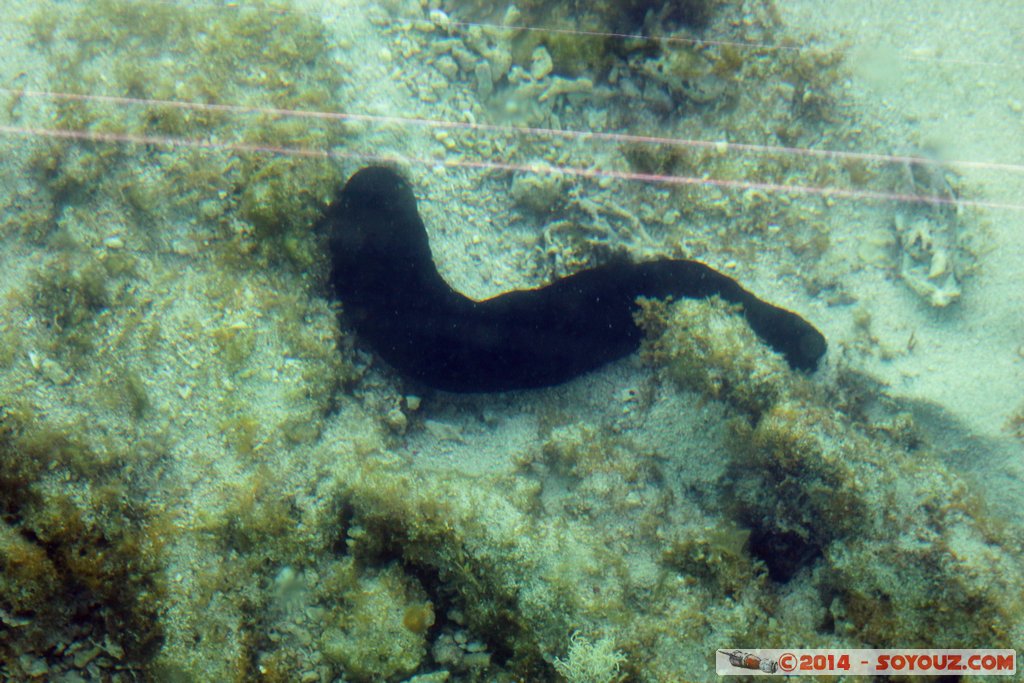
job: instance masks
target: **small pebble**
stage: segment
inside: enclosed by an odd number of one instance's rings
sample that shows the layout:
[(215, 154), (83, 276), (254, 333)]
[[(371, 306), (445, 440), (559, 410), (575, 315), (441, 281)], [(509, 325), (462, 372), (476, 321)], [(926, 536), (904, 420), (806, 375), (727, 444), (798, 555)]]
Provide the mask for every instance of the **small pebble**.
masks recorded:
[(385, 422), (392, 431), (398, 434), (404, 434), (408, 425), (408, 419), (404, 413), (399, 408), (395, 407), (390, 410), (385, 417)]
[(489, 64), (485, 62), (481, 62), (476, 65), (474, 72), (475, 78), (477, 82), (477, 89), (478, 95), (482, 98), (488, 97), (493, 91), (493, 75)]
[(123, 647), (118, 643), (110, 640), (108, 635), (104, 641), (104, 649), (107, 654), (117, 660), (123, 659), (125, 654)]
[(83, 650), (76, 653), (73, 659), (73, 665), (77, 668), (81, 668), (86, 666), (102, 653), (102, 648), (95, 646), (87, 650)]
[(36, 677), (45, 676), (49, 670), (45, 660), (26, 654), (19, 656), (19, 664), (24, 672), (31, 677)]
[(490, 665), (490, 653), (468, 653), (463, 659), (463, 663), (467, 668), (474, 669), (487, 669)]
[(439, 9), (434, 9), (429, 12), (429, 17), (432, 23), (443, 30), (448, 30), (450, 27), (450, 18), (445, 12)]
[(551, 56), (543, 46), (539, 46), (532, 51), (531, 60), (530, 73), (533, 78), (539, 80), (550, 74), (553, 69), (553, 62)]
[(65, 385), (71, 382), (71, 375), (67, 372), (55, 361), (51, 359), (44, 359), (41, 365), (41, 371), (44, 377), (55, 385)]

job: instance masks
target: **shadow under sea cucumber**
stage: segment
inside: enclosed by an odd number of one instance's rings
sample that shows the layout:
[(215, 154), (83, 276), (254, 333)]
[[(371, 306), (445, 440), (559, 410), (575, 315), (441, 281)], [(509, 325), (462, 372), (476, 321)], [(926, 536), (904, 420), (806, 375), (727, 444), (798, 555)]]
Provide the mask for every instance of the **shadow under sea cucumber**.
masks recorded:
[(714, 295), (741, 306), (743, 315), (754, 332), (798, 370), (815, 370), (827, 346), (824, 335), (798, 315), (758, 299), (732, 279), (697, 261), (665, 259), (636, 263), (623, 259), (574, 274), (539, 288), (511, 291), (483, 301), (474, 301), (451, 288), (436, 269), (411, 186), (396, 171), (385, 167), (367, 167), (352, 175), (320, 222), (329, 236), (332, 285), (358, 335), (401, 374), (434, 388), (455, 392), (494, 392), (557, 385), (638, 350), (643, 333), (634, 321), (638, 297), (678, 297), (705, 298)]

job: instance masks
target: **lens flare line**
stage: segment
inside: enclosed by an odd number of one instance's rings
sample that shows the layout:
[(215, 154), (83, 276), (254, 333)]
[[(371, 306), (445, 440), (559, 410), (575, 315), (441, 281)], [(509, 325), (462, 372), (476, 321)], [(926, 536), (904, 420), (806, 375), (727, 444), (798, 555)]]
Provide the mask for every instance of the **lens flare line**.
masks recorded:
[(620, 171), (611, 169), (512, 163), (486, 160), (449, 159), (388, 154), (384, 155), (247, 143), (224, 143), (201, 139), (57, 129), (0, 125), (0, 134), (146, 146), (195, 148), (246, 153), (259, 153), (310, 158), (357, 160), (368, 162), (451, 167), (533, 173), (555, 173), (596, 180), (608, 179), (677, 186), (712, 186), (732, 190), (755, 190), (767, 193), (807, 195), (855, 200), (967, 207), (1024, 211), (1024, 205), (976, 200), (961, 200), (947, 197), (859, 190), (831, 187), (809, 186), (688, 176), (680, 176)]
[(585, 131), (539, 127), (511, 126), (472, 122), (452, 121), (441, 119), (308, 110), (175, 100), (138, 98), (110, 95), (86, 94), (26, 89), (13, 89), (0, 87), (0, 93), (16, 96), (71, 101), (88, 101), (131, 106), (158, 106), (189, 110), (243, 114), (257, 114), (336, 121), (355, 121), (368, 123), (402, 125), (430, 128), (553, 137), (579, 141), (595, 140), (612, 142), (710, 149), (723, 154), (732, 151), (760, 154), (782, 154), (819, 158), (856, 160), (879, 163), (971, 168), (1024, 173), (1024, 165), (966, 160), (944, 161), (921, 156), (827, 150), (799, 147), (765, 145), (596, 131)]

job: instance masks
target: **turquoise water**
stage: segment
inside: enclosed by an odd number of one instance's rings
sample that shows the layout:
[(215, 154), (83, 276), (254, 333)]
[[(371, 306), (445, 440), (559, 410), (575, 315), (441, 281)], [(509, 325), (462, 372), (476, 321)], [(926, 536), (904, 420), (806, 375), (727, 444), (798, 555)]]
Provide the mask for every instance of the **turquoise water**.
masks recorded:
[[(499, 5), (407, 1), (327, 3), (5, 2), (0, 47), (0, 207), (0, 514), (0, 680), (561, 681), (714, 681), (717, 652), (759, 648), (1016, 648), (1022, 641), (1020, 514), (1024, 398), (1021, 394), (1021, 122), (1024, 87), (1016, 61), (1024, 15), (1014, 3), (717, 2)], [(719, 300), (647, 301), (637, 311), (640, 351), (548, 388), (466, 395), (436, 391), (385, 362), (386, 353), (356, 332), (359, 307), (336, 293), (353, 273), (331, 271), (330, 225), (320, 219), (349, 176), (371, 164), (397, 169), (415, 195), (437, 269), (451, 287), (479, 301), (622, 260), (697, 259), (822, 330), (829, 348), (817, 372), (795, 372)]]

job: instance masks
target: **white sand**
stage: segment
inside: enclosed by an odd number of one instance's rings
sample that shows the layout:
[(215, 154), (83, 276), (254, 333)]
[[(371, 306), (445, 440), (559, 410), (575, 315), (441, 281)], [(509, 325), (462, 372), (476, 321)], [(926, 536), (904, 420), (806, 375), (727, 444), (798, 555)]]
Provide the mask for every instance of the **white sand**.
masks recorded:
[(913, 352), (888, 362), (868, 363), (870, 372), (891, 385), (894, 395), (935, 403), (964, 421), (964, 430), (987, 438), (990, 449), (1008, 457), (1002, 464), (1018, 481), (1024, 468), (1024, 449), (1006, 430), (1007, 419), (1024, 405), (1024, 64), (1019, 60), (1024, 41), (1024, 5), (1013, 0), (976, 2), (910, 0), (894, 3), (883, 0), (805, 0), (778, 3), (787, 26), (848, 48), (854, 118), (878, 123), (896, 139), (917, 139), (919, 144), (937, 149), (944, 159), (1017, 165), (1016, 169), (957, 168), (975, 200), (1018, 205), (1017, 209), (983, 210), (981, 224), (968, 224), (965, 230), (981, 232), (977, 271), (965, 276), (963, 298), (948, 310), (935, 310), (908, 296), (893, 296), (891, 291), (879, 291), (870, 312), (878, 335), (912, 332), (918, 342)]

